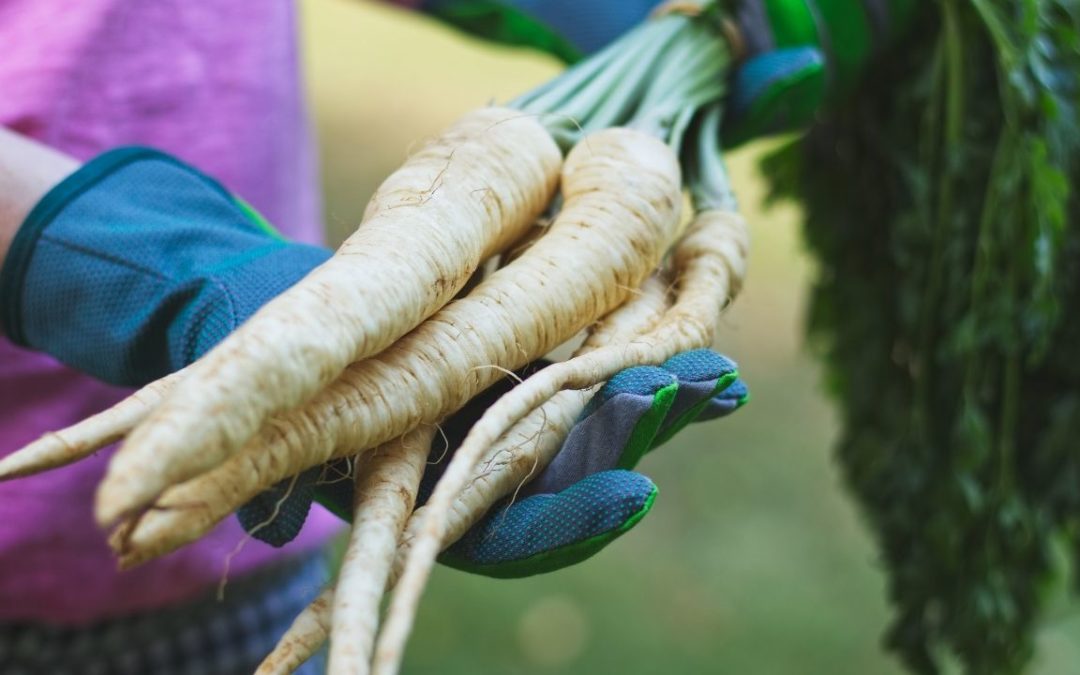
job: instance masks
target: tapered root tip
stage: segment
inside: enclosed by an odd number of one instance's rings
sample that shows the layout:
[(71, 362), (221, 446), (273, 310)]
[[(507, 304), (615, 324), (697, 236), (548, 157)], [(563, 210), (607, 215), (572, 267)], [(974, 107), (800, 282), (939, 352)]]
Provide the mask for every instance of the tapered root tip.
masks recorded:
[(27, 458), (21, 451), (0, 460), (0, 482), (6, 481), (31, 475), (47, 470), (49, 466), (41, 466), (35, 463), (32, 458)]
[[(199, 520), (193, 507), (164, 505), (159, 502), (125, 519), (115, 527), (109, 538), (109, 545), (118, 558), (122, 570), (138, 566), (168, 554), (195, 540), (217, 523)], [(196, 514), (196, 519), (192, 520), (192, 514)]]
[(103, 528), (107, 528), (122, 520), (126, 516), (134, 511), (136, 507), (116, 500), (111, 498), (101, 498), (99, 493), (99, 497), (95, 504), (95, 519), (98, 525)]
[(55, 434), (49, 433), (28, 445), (0, 460), (0, 482), (33, 475), (62, 466), (80, 458), (68, 444)]
[(149, 556), (141, 556), (136, 553), (129, 555), (121, 555), (117, 560), (117, 567), (119, 571), (127, 571), (137, 567), (147, 562), (153, 558)]
[(139, 483), (126, 477), (119, 479), (111, 472), (106, 475), (98, 489), (95, 501), (95, 518), (100, 527), (107, 528), (144, 509), (154, 502), (161, 492), (157, 485), (146, 481)]

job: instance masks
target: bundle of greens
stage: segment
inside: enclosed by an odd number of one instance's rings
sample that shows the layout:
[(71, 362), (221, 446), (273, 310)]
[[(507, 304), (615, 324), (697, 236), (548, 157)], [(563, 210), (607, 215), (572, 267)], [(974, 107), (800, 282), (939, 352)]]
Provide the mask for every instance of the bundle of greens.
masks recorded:
[(1079, 182), (1080, 3), (1075, 0), (942, 0), (926, 7), (918, 30), (883, 57), (850, 99), (805, 137), (766, 160), (777, 196), (796, 197), (806, 208), (806, 238), (820, 264), (809, 317), (809, 336), (826, 361), (828, 386), (841, 405), (844, 428), (838, 451), (843, 470), (880, 542), (895, 612), (887, 643), (917, 672), (934, 673), (957, 658), (971, 674), (1020, 673), (1033, 654), (1033, 638), (1048, 597), (1080, 560), (1080, 284), (1080, 206), (1072, 186)]

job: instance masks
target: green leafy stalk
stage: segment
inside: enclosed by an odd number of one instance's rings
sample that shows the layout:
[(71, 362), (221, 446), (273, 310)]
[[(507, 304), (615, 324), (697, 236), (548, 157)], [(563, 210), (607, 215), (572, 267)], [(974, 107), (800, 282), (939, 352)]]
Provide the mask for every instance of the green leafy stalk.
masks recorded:
[(723, 160), (723, 151), (721, 145), (721, 127), (723, 111), (719, 104), (714, 104), (702, 110), (691, 132), (692, 137), (691, 142), (687, 144), (688, 159), (686, 173), (686, 180), (696, 211), (714, 210), (737, 211), (737, 204)]
[(705, 2), (700, 15), (669, 14), (647, 22), (600, 52), (569, 69), (562, 75), (513, 101), (512, 106), (540, 116), (562, 147), (567, 150), (589, 132), (613, 126), (627, 126), (643, 130), (668, 142), (677, 152), (681, 152), (683, 135), (699, 111), (709, 105), (719, 105), (724, 93), (730, 59), (728, 47), (718, 21), (721, 11), (716, 2)]
[(917, 31), (883, 56), (851, 98), (802, 139), (767, 161), (777, 195), (792, 195), (806, 206), (806, 237), (822, 271), (813, 288), (808, 330), (812, 343), (825, 359), (830, 390), (840, 403), (844, 428), (838, 451), (848, 485), (857, 497), (880, 544), (895, 616), (886, 641), (915, 672), (936, 673), (956, 659), (973, 675), (1022, 673), (1032, 655), (1040, 617), (1066, 566), (1080, 567), (1080, 202), (1072, 186), (1080, 184), (1080, 0), (939, 0), (927, 4)]

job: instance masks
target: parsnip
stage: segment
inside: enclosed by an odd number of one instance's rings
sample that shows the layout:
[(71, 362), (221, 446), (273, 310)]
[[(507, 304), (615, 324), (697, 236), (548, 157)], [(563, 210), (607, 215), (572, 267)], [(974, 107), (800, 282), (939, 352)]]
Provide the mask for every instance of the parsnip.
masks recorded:
[(485, 108), (470, 113), (416, 153), (381, 185), (368, 207), (362, 224), (328, 261), (266, 306), (190, 368), (190, 373), (134, 432), (111, 462), (96, 502), (96, 517), (103, 526), (152, 502), (165, 488), (219, 465), (254, 435), (270, 414), (301, 404), (336, 378), (348, 364), (381, 351), (451, 300), (484, 259), (518, 239), (547, 206), (557, 183), (561, 154), (548, 132), (533, 118), (511, 109)]
[(380, 604), (403, 527), (413, 508), (421, 478), (436, 430), (434, 426), (423, 426), (376, 449), (363, 458), (356, 472), (353, 526), (334, 594), (329, 662), (329, 675), (356, 675), (367, 673), (378, 625)]
[(681, 274), (676, 302), (658, 327), (645, 336), (623, 345), (610, 345), (540, 371), (493, 404), (471, 430), (433, 492), (417, 532), (377, 645), (373, 672), (379, 675), (396, 674), (421, 594), (445, 537), (453, 503), (467, 484), (479, 458), (508, 428), (563, 389), (583, 389), (605, 380), (628, 366), (661, 363), (678, 352), (710, 346), (719, 314), (737, 292), (744, 276), (748, 242), (746, 224), (738, 213), (716, 210), (700, 212), (685, 238), (676, 246), (674, 268)]
[(187, 373), (186, 368), (147, 385), (111, 407), (63, 430), (46, 434), (37, 440), (0, 460), (0, 481), (31, 475), (70, 464), (82, 459), (125, 436), (129, 431), (146, 417)]
[(568, 155), (563, 174), (564, 208), (546, 234), (512, 263), (494, 273), (465, 298), (455, 301), (381, 354), (350, 366), (338, 381), (301, 409), (273, 418), (241, 453), (209, 473), (167, 491), (126, 540), (129, 548), (121, 552), (124, 564), (133, 564), (171, 550), (194, 539), (266, 487), (312, 466), (386, 442), (421, 424), (437, 423), (501, 377), (503, 369), (516, 369), (546, 353), (621, 304), (644, 281), (678, 231), (681, 203), (679, 166), (669, 147), (642, 132), (613, 128), (589, 136)]
[[(477, 522), (495, 502), (515, 489), (542, 468), (558, 450), (589, 399), (586, 392), (562, 391), (548, 403), (523, 420), (494, 445), (486, 456), (486, 464), (455, 503), (444, 546), (452, 544)], [(662, 274), (648, 278), (638, 293), (592, 328), (586, 340), (575, 354), (581, 354), (611, 342), (627, 340), (654, 327), (668, 307), (668, 282)], [(315, 654), (328, 637), (331, 623), (331, 598), (336, 592), (335, 587), (328, 587), (300, 616), (264, 663), (267, 674), (290, 672)], [(400, 544), (382, 564), (390, 564), (386, 588), (392, 587), (400, 574), (402, 563), (411, 545), (412, 535), (408, 529), (402, 535)], [(409, 525), (421, 522), (422, 506), (409, 517)], [(354, 532), (353, 539), (360, 540)]]

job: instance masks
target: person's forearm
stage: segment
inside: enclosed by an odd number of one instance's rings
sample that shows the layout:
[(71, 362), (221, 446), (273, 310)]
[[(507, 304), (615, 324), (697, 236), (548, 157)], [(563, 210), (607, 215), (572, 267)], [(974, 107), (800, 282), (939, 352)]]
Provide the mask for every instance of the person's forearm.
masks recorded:
[(31, 210), (49, 190), (78, 168), (79, 164), (76, 160), (50, 148), (4, 128), (0, 126), (0, 267), (2, 267), (15, 234)]

